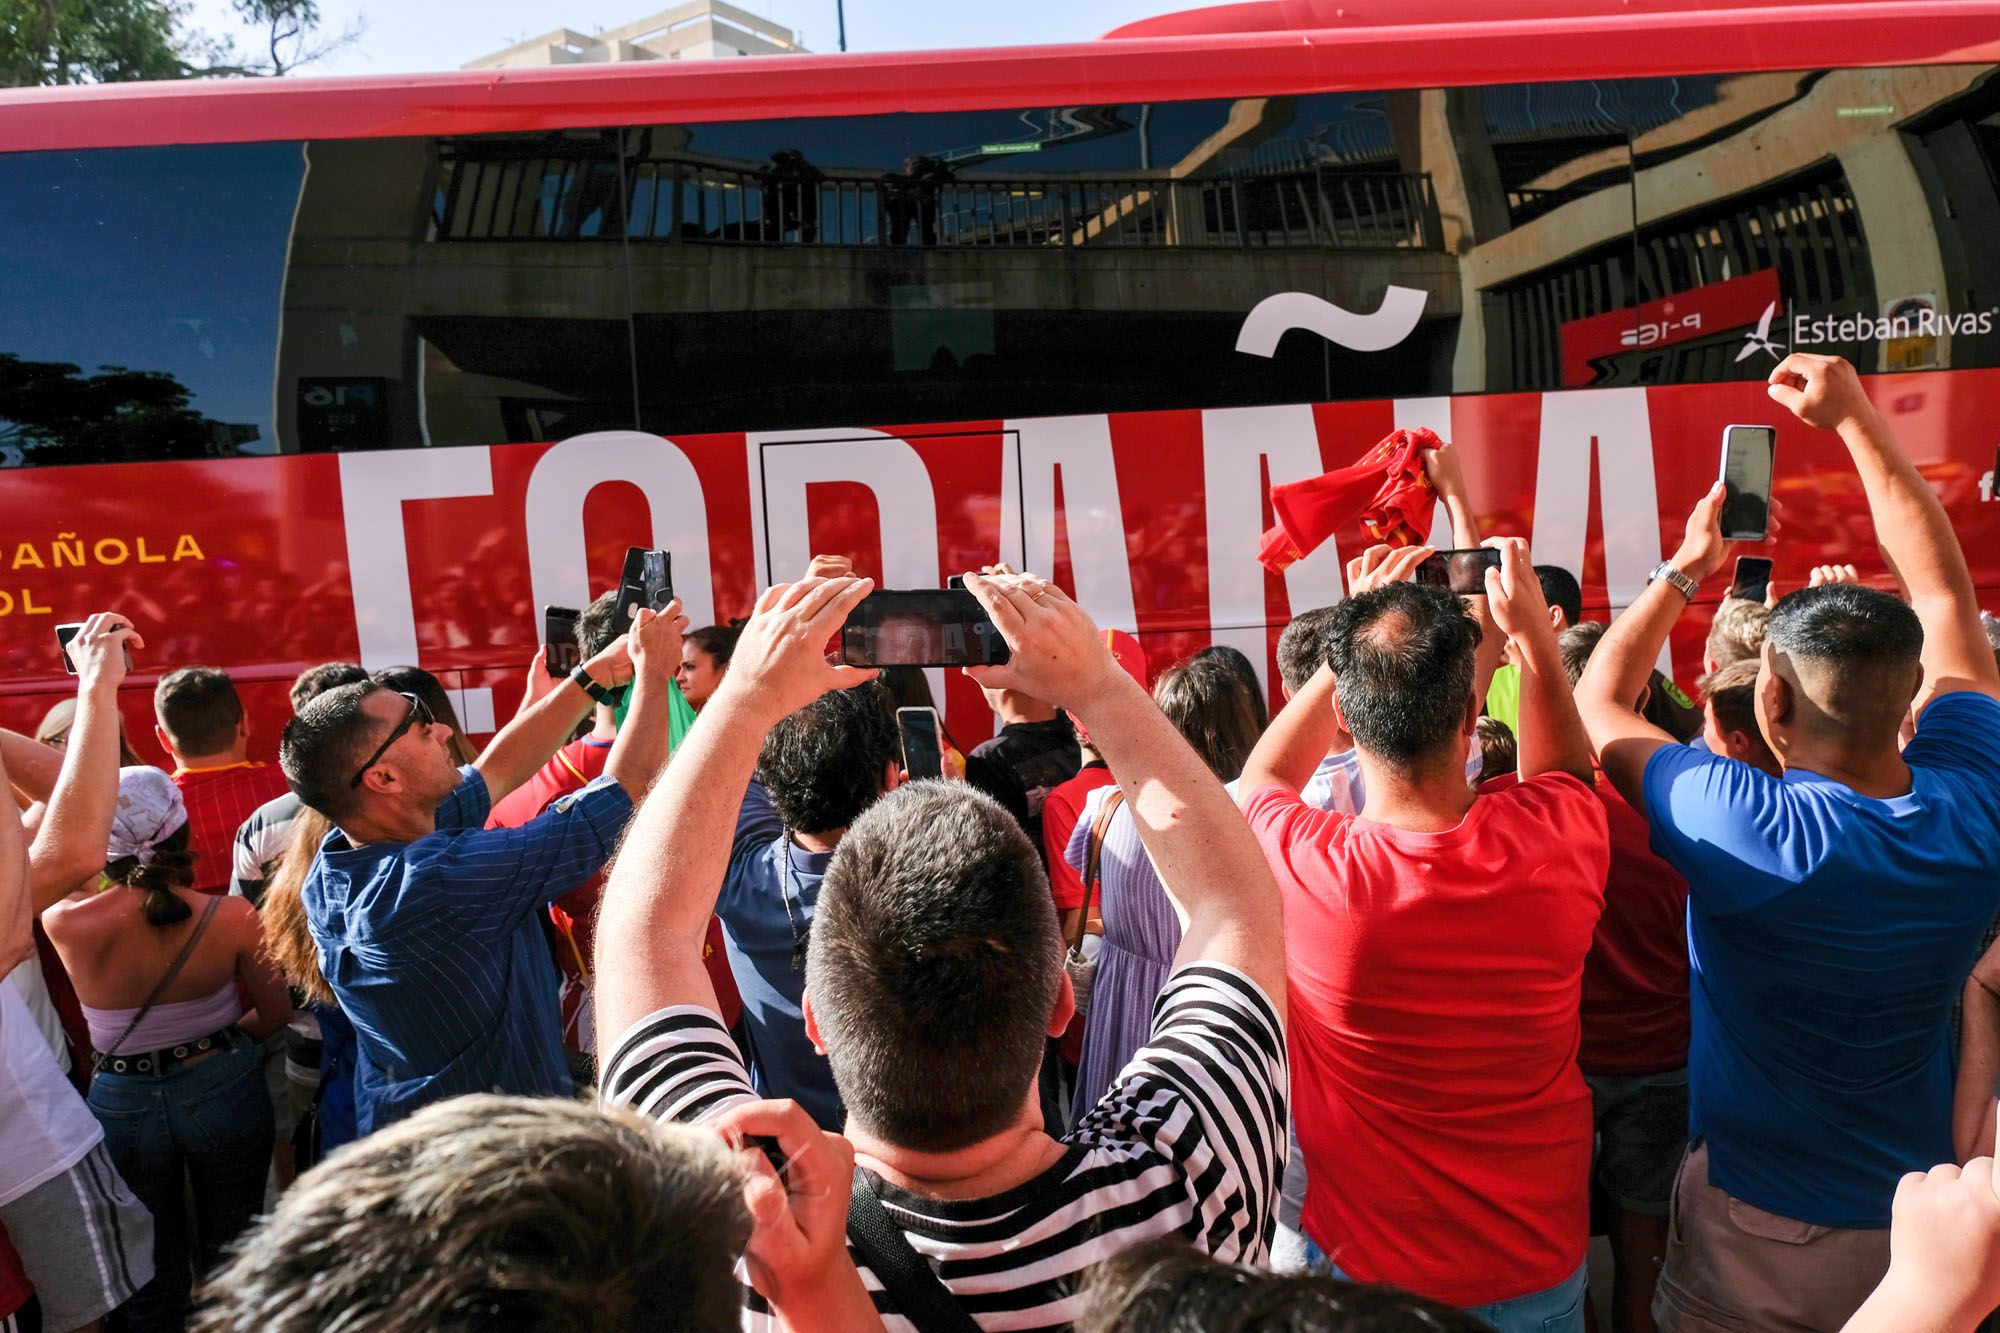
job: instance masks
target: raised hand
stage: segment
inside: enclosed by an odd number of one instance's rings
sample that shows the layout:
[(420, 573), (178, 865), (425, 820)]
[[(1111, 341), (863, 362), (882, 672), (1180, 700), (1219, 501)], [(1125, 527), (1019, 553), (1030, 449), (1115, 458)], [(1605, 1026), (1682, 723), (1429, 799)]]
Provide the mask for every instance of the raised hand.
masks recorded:
[(127, 617), (114, 611), (91, 614), (68, 646), (69, 659), (78, 672), (80, 689), (108, 688), (114, 691), (127, 675), (127, 649), (132, 648), (144, 649), (144, 641)]
[(1854, 367), (1842, 358), (1794, 352), (1771, 371), (1767, 391), (1770, 397), (1807, 424), (1829, 430), (1870, 423), (1880, 424), (1878, 415), (1862, 387)]
[(1721, 533), (1719, 518), (1726, 496), (1726, 485), (1719, 479), (1693, 508), (1686, 522), (1683, 542), (1670, 562), (1679, 570), (1698, 581), (1711, 577), (1728, 562), (1731, 548)]
[(853, 571), (851, 559), (847, 556), (822, 554), (811, 556), (806, 573), (806, 578), (837, 578), (851, 576)]
[(1546, 600), (1533, 567), (1527, 541), (1517, 537), (1488, 538), (1484, 546), (1500, 551), (1501, 563), (1497, 569), (1488, 569), (1485, 574), (1488, 604), (1494, 624), (1513, 642), (1518, 642), (1540, 629), (1553, 637), (1553, 628)]
[(1850, 564), (1817, 565), (1811, 571), (1808, 586), (1814, 588), (1835, 584), (1855, 584), (1861, 581), (1855, 566)]
[(1464, 484), (1459, 452), (1451, 443), (1445, 442), (1439, 448), (1423, 450), (1422, 458), (1426, 474), (1440, 498), (1464, 494)]
[(1430, 546), (1393, 547), (1383, 543), (1368, 548), (1359, 556), (1348, 561), (1346, 568), (1348, 597), (1356, 596), (1394, 582), (1408, 581), (1422, 562), (1435, 552)]
[(966, 586), (981, 602), (1011, 649), (1006, 665), (966, 668), (966, 674), (988, 688), (1009, 689), (1074, 712), (1083, 712), (1108, 684), (1131, 680), (1114, 661), (1105, 638), (1082, 608), (1053, 584), (1032, 574), (967, 574)]
[[(861, 1285), (846, 1247), (846, 1226), (854, 1166), (854, 1149), (844, 1137), (821, 1131), (797, 1103), (786, 1099), (740, 1103), (707, 1122), (738, 1154), (752, 1230), (745, 1256), (752, 1284), (785, 1317), (789, 1326), (800, 1327), (799, 1316), (814, 1316), (815, 1310), (801, 1305), (837, 1299), (850, 1279), (856, 1292)], [(774, 1154), (782, 1164), (782, 1172), (771, 1159)]]
[(876, 670), (829, 663), (823, 650), (858, 603), (874, 588), (872, 580), (849, 577), (805, 580), (791, 585), (773, 585), (762, 594), (740, 636), (720, 689), (749, 697), (774, 719), (786, 716), (832, 690), (852, 687), (876, 678)]
[(632, 626), (626, 637), (628, 652), (635, 674), (658, 680), (672, 677), (680, 668), (683, 652), (683, 638), (689, 627), (689, 618), (683, 614), (681, 602), (676, 597), (658, 614), (644, 607), (635, 611)]

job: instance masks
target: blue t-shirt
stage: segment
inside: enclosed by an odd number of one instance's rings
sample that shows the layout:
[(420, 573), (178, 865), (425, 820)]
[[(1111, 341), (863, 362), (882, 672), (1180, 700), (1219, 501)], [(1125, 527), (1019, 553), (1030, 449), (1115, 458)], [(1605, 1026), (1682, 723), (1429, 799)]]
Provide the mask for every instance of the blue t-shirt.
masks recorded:
[(476, 1092), (566, 1096), (573, 1090), (560, 1043), (558, 980), (540, 924), (542, 907), (596, 873), (606, 863), (633, 809), (617, 782), (601, 777), (519, 828), (482, 828), (491, 807), (485, 780), (468, 766), (461, 784), (437, 809), (434, 832), (407, 844), (351, 845), (337, 828), (330, 832), (302, 887), (302, 898), (324, 976), (355, 1031), (358, 1047), (355, 1086), (356, 1127), (364, 1135), (445, 1097)]
[(1688, 879), (1692, 1001), (1691, 1132), (1708, 1140), (1711, 1183), (1760, 1208), (1808, 1223), (1843, 1228), (1887, 1228), (1900, 1175), (1955, 1159), (1950, 1129), (1955, 1054), (1948, 1035), (1952, 1008), (2000, 901), (2000, 703), (1979, 693), (1953, 693), (1931, 702), (1903, 756), (1913, 775), (1910, 794), (1885, 800), (1863, 797), (1835, 780), (1795, 769), (1777, 780), (1747, 765), (1678, 745), (1661, 746), (1644, 770), (1644, 793), (1654, 849)]
[(845, 1113), (826, 1057), (815, 1050), (804, 1028), (803, 1007), (805, 948), (821, 883), (833, 853), (808, 852), (790, 841), (760, 782), (751, 781), (740, 811), (729, 866), (717, 907), (731, 969), (742, 998), (753, 1085), (762, 1097), (796, 1099), (822, 1129), (839, 1133), (845, 1125)]

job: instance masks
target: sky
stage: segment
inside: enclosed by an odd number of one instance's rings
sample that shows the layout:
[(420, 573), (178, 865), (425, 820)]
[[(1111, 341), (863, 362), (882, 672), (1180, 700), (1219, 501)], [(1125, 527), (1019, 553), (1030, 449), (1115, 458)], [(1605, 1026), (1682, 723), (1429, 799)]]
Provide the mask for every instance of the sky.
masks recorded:
[[(301, 71), (300, 75), (377, 75), (456, 69), (472, 59), (560, 27), (589, 32), (622, 24), (668, 8), (675, 0), (320, 0), (326, 31), (337, 32), (360, 16), (367, 23), (363, 37), (353, 45)], [(973, 4), (965, 0), (846, 0), (848, 48), (862, 52), (1053, 43), (1094, 40), (1107, 30), (1139, 18), (1196, 6), (1213, 0), (1014, 0), (1004, 5)], [(734, 0), (739, 6), (800, 33), (805, 46), (816, 53), (838, 50), (835, 0)], [(213, 32), (241, 32), (227, 0), (193, 0), (190, 17), (194, 26)]]

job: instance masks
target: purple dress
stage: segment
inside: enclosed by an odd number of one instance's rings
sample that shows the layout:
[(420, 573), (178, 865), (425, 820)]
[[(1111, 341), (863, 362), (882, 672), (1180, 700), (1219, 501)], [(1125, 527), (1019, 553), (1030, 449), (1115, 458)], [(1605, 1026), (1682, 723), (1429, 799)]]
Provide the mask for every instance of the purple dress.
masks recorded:
[[(1071, 1118), (1072, 1129), (1095, 1106), (1127, 1063), (1150, 1037), (1155, 1002), (1167, 979), (1182, 933), (1179, 918), (1143, 847), (1128, 803), (1115, 811), (1107, 827), (1100, 859), (1099, 902), (1104, 931), (1090, 1002)], [(1086, 863), (1090, 831), (1105, 800), (1119, 787), (1110, 786), (1090, 792), (1065, 851), (1065, 859), (1081, 873)]]

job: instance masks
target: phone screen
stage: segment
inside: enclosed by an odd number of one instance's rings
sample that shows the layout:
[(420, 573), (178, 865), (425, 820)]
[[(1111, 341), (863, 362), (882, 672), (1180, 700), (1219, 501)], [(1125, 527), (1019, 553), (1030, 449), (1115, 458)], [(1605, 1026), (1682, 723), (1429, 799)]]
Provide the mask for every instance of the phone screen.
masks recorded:
[(1009, 648), (981, 604), (969, 590), (883, 590), (870, 594), (856, 606), (841, 631), (841, 661), (850, 665), (976, 666), (1001, 664), (1008, 660)]
[(546, 670), (551, 677), (559, 679), (566, 677), (582, 663), (576, 629), (580, 613), (576, 609), (548, 605), (544, 610), (544, 630), (543, 641), (546, 646), (545, 661)]
[(1775, 439), (1775, 431), (1772, 427), (1735, 425), (1725, 428), (1721, 476), (1727, 492), (1719, 519), (1723, 537), (1733, 540), (1763, 540), (1767, 534)]
[[(69, 674), (73, 676), (79, 674), (68, 650), (68, 646), (83, 627), (83, 621), (56, 625), (54, 631), (64, 669)], [(126, 671), (133, 669), (133, 660), (128, 646), (124, 654)]]
[(612, 627), (615, 635), (622, 635), (629, 631), (636, 610), (642, 607), (656, 611), (662, 611), (672, 598), (671, 557), (667, 550), (633, 547), (628, 549), (621, 576), (618, 602), (614, 611)]
[(898, 723), (901, 736), (905, 771), (911, 779), (937, 778), (942, 776), (942, 747), (938, 719), (935, 709), (928, 707), (905, 707), (898, 709)]
[(1415, 571), (1414, 581), (1421, 586), (1445, 589), (1460, 595), (1485, 595), (1485, 570), (1500, 568), (1500, 552), (1492, 547), (1437, 551), (1421, 563)]
[(1760, 557), (1740, 557), (1736, 560), (1730, 596), (1761, 603), (1767, 596), (1773, 564), (1772, 559)]

